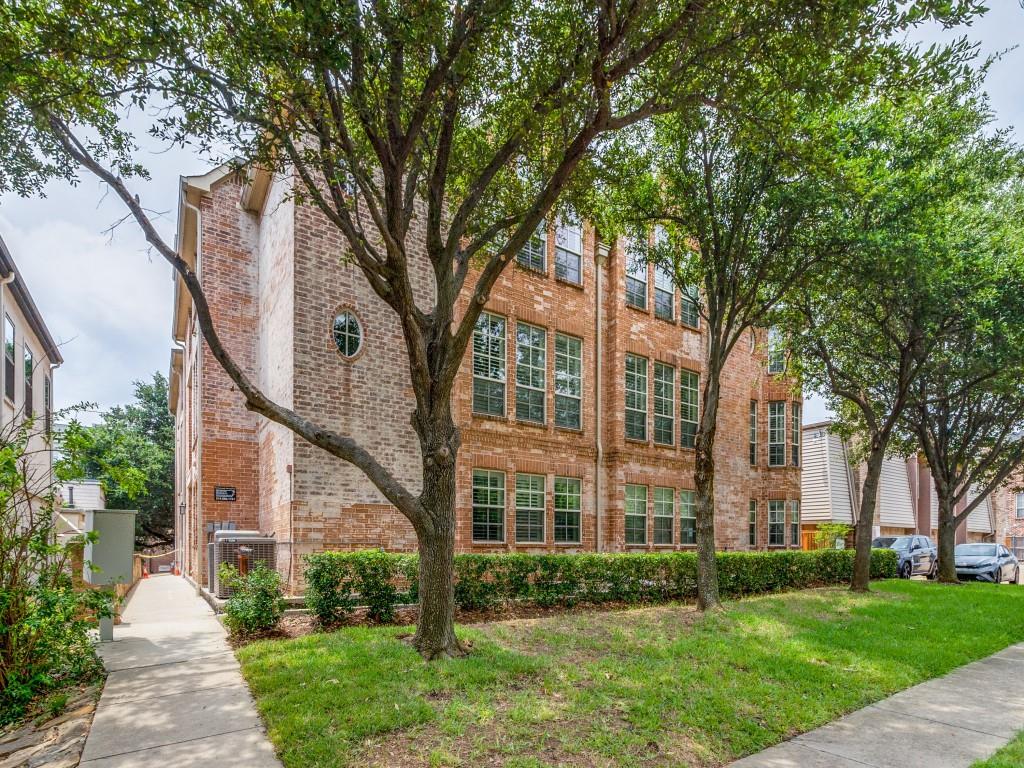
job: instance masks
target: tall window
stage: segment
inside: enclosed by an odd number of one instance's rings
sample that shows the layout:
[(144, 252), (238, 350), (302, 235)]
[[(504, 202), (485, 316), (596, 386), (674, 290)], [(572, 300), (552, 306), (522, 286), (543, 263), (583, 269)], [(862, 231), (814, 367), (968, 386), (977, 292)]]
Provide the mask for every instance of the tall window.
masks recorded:
[(680, 490), (680, 544), (694, 544), (696, 541), (696, 525), (695, 492), (691, 490)]
[(792, 546), (800, 546), (801, 542), (800, 535), (800, 501), (794, 500), (790, 502), (791, 510), (791, 538), (790, 542)]
[(748, 545), (752, 547), (757, 547), (757, 503), (755, 499), (749, 500), (748, 525)]
[(556, 230), (556, 253), (555, 272), (557, 278), (576, 284), (582, 284), (582, 261), (583, 243), (581, 226), (562, 222)]
[(502, 416), (505, 412), (506, 354), (506, 320), (502, 317), (485, 312), (480, 315), (474, 331), (473, 350), (473, 411), (482, 414)]
[(657, 264), (654, 269), (655, 281), (655, 289), (654, 293), (655, 301), (654, 308), (656, 317), (671, 321), (674, 317), (674, 279), (672, 273), (666, 268)]
[(473, 473), (472, 490), (472, 533), (474, 541), (489, 542), (504, 542), (505, 492), (505, 474), (500, 471), (475, 469)]
[(627, 240), (627, 244), (624, 256), (626, 260), (626, 304), (632, 306), (646, 310), (647, 306), (647, 286), (648, 264), (642, 251), (634, 245), (631, 240)]
[(24, 408), (23, 407), (25, 417), (28, 418), (33, 415), (33, 385), (34, 363), (33, 355), (31, 350), (26, 343), (24, 346)]
[(674, 544), (674, 524), (675, 510), (674, 489), (661, 487), (654, 488), (653, 535), (653, 544)]
[(541, 423), (545, 422), (546, 378), (546, 333), (544, 329), (520, 322), (516, 322), (516, 416), (517, 420)]
[(770, 467), (784, 466), (786, 462), (785, 457), (785, 401), (780, 401), (769, 402), (768, 447), (768, 462)]
[(545, 222), (542, 220), (530, 238), (519, 251), (517, 259), (520, 264), (530, 269), (546, 273), (546, 256), (547, 234)]
[(581, 480), (577, 478), (555, 477), (554, 482), (554, 542), (559, 543), (581, 543)]
[(557, 426), (575, 429), (581, 429), (582, 371), (582, 343), (580, 339), (562, 334), (555, 334), (555, 378), (554, 382), (555, 394), (555, 422)]
[(768, 338), (768, 372), (772, 374), (780, 374), (784, 372), (785, 368), (785, 353), (782, 334), (778, 329), (773, 327), (769, 329)]
[(48, 435), (52, 433), (52, 385), (50, 376), (44, 377), (44, 403), (45, 425), (45, 430)]
[(5, 355), (4, 382), (4, 389), (6, 397), (13, 402), (15, 397), (15, 327), (10, 317), (5, 315), (4, 323), (5, 343), (4, 351)]
[(544, 475), (526, 474), (516, 474), (516, 542), (544, 542), (545, 494), (545, 479)]
[(698, 292), (696, 286), (685, 286), (681, 291), (681, 320), (686, 325), (695, 328), (699, 327), (699, 311), (697, 298)]
[(647, 359), (636, 355), (629, 354), (625, 355), (625, 434), (627, 438), (637, 440), (646, 440), (647, 412)]
[(785, 546), (785, 502), (782, 500), (769, 500), (768, 505), (768, 542), (769, 546)]
[(1015, 497), (1015, 515), (1017, 519), (1024, 519), (1024, 493), (1017, 493)]
[(800, 456), (802, 422), (801, 413), (801, 403), (794, 402), (791, 406), (791, 458), (793, 466), (800, 466)]
[(630, 544), (646, 544), (647, 513), (647, 487), (643, 485), (625, 485), (625, 543)]
[(655, 361), (654, 370), (654, 392), (653, 396), (654, 416), (654, 442), (661, 444), (674, 445), (674, 419), (675, 405), (674, 401), (675, 381), (675, 369), (668, 365)]
[(681, 446), (689, 448), (694, 448), (698, 421), (699, 375), (694, 372), (683, 369), (680, 372), (680, 420)]
[(749, 463), (753, 466), (757, 466), (757, 449), (758, 427), (758, 400), (750, 400), (749, 428)]

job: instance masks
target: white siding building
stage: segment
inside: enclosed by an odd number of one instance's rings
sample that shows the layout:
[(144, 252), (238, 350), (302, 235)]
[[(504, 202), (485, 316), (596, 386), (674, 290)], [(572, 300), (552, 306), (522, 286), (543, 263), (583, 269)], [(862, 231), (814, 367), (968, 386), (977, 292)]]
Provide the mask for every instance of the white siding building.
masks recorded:
[[(822, 523), (845, 523), (853, 526), (859, 517), (860, 483), (864, 470), (863, 466), (851, 466), (850, 448), (840, 436), (829, 432), (829, 422), (803, 426), (803, 467), (801, 481), (803, 539), (806, 547), (813, 538), (813, 531)], [(938, 504), (934, 486), (923, 458), (885, 458), (880, 478), (873, 535), (923, 534), (935, 537), (937, 533)], [(971, 515), (958, 532), (958, 541), (977, 540), (990, 540), (994, 533), (994, 520), (991, 505), (987, 498)], [(923, 499), (919, 499), (918, 488), (927, 488)], [(972, 491), (970, 501), (977, 496)]]

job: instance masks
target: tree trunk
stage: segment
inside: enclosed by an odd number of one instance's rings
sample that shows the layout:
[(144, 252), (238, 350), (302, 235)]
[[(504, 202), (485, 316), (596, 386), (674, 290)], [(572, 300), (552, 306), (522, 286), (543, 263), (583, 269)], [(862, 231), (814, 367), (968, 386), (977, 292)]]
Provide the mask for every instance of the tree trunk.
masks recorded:
[(714, 493), (715, 469), (714, 449), (717, 426), (717, 412), (719, 397), (717, 377), (712, 375), (709, 370), (708, 382), (705, 391), (699, 426), (695, 443), (695, 464), (696, 540), (698, 561), (697, 572), (697, 605), (700, 610), (714, 609), (721, 605), (715, 548)]
[(865, 592), (869, 591), (871, 557), (871, 544), (879, 480), (885, 455), (886, 443), (876, 436), (872, 438), (872, 448), (867, 460), (866, 475), (862, 486), (860, 510), (855, 531), (855, 560), (850, 589), (855, 592)]
[(419, 617), (413, 645), (426, 660), (466, 655), (465, 650), (456, 637), (454, 627), (454, 561), (456, 518), (455, 506), (456, 494), (455, 473), (459, 436), (451, 416), (449, 403), (439, 404), (434, 412), (437, 416), (427, 419), (414, 418), (421, 445), (423, 460), (423, 488), (420, 499), (425, 515), (423, 523), (417, 529), (419, 560)]
[(955, 564), (955, 548), (956, 522), (951, 499), (940, 491), (937, 483), (938, 509), (938, 581), (942, 583), (958, 583), (958, 579)]

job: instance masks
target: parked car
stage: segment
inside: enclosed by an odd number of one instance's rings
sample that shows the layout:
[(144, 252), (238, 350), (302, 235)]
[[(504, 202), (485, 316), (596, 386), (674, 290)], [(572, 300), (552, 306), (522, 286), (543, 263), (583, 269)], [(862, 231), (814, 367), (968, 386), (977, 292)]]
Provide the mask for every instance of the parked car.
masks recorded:
[(957, 545), (955, 549), (955, 565), (958, 578), (981, 580), (999, 583), (1006, 581), (1020, 584), (1020, 565), (1018, 560), (1004, 545), (989, 543), (970, 543)]
[(909, 578), (913, 575), (925, 575), (929, 578), (934, 578), (937, 571), (937, 548), (928, 536), (908, 535), (904, 536), (896, 536), (876, 537), (872, 542), (872, 548), (894, 549), (898, 556), (898, 573), (901, 578)]

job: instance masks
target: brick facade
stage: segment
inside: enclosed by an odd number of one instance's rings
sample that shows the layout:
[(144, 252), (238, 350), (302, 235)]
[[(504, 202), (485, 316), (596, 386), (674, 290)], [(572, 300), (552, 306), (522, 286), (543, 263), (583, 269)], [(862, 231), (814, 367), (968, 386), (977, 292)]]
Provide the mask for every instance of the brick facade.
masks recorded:
[[(457, 466), (457, 540), (460, 551), (649, 551), (692, 548), (681, 540), (682, 491), (693, 490), (693, 450), (680, 445), (680, 378), (684, 369), (700, 374), (704, 334), (680, 322), (680, 294), (673, 295), (672, 321), (654, 315), (654, 269), (647, 269), (646, 310), (626, 305), (627, 258), (622, 247), (599, 247), (592, 228), (583, 227), (580, 284), (556, 277), (554, 227), (547, 232), (542, 270), (511, 264), (497, 283), (485, 308), (504, 329), (504, 408), (498, 416), (474, 413), (473, 349), (468, 351), (457, 380), (452, 408), (463, 439)], [(403, 338), (395, 314), (375, 296), (358, 269), (346, 260), (343, 236), (316, 211), (289, 200), (287, 179), (268, 182), (259, 194), (232, 173), (220, 172), (184, 181), (183, 204), (178, 236), (187, 258), (199, 255), (200, 274), (220, 333), (237, 359), (273, 398), (333, 430), (354, 437), (413, 490), (420, 488), (420, 455), (410, 422), (413, 399)], [(199, 581), (204, 581), (202, 543), (209, 523), (230, 521), (277, 536), (280, 568), (293, 591), (301, 591), (301, 556), (318, 550), (376, 547), (405, 551), (415, 549), (413, 529), (358, 470), (244, 409), (241, 400), (192, 327), (192, 309), (179, 289), (174, 332), (183, 349), (172, 357), (172, 407), (177, 415), (179, 530), (184, 568)], [(758, 331), (737, 344), (724, 374), (717, 443), (716, 536), (719, 549), (767, 548), (769, 501), (784, 501), (783, 545), (792, 546), (791, 517), (800, 500), (800, 471), (793, 461), (794, 407), (802, 401), (792, 382), (766, 373), (765, 334)], [(580, 427), (555, 426), (556, 340), (581, 348)], [(473, 470), (492, 470), (504, 483), (504, 506), (492, 514), (491, 541), (474, 541)], [(516, 419), (517, 335), (531, 332), (537, 369), (531, 382), (544, 390), (532, 397), (539, 424)], [(626, 355), (646, 361), (646, 439), (626, 439)], [(579, 480), (579, 541), (555, 541), (555, 478)], [(655, 363), (663, 375), (672, 370), (672, 443), (654, 442)], [(642, 544), (626, 542), (626, 485), (646, 487), (646, 529)], [(362, 346), (353, 357), (343, 357), (335, 343), (331, 324), (339, 311), (353, 312), (362, 327)], [(537, 485), (538, 517), (522, 528), (534, 542), (517, 541), (516, 474)], [(784, 402), (785, 466), (768, 468), (768, 402)], [(673, 543), (655, 544), (655, 494), (663, 512), (672, 498)], [(425, 307), (432, 294), (431, 274), (423, 257), (413, 285)], [(757, 401), (757, 462), (749, 461), (751, 401)], [(217, 484), (238, 488), (236, 502), (214, 501)], [(756, 501), (756, 544), (749, 544), (749, 508)], [(640, 538), (641, 518), (634, 517), (633, 539)]]

